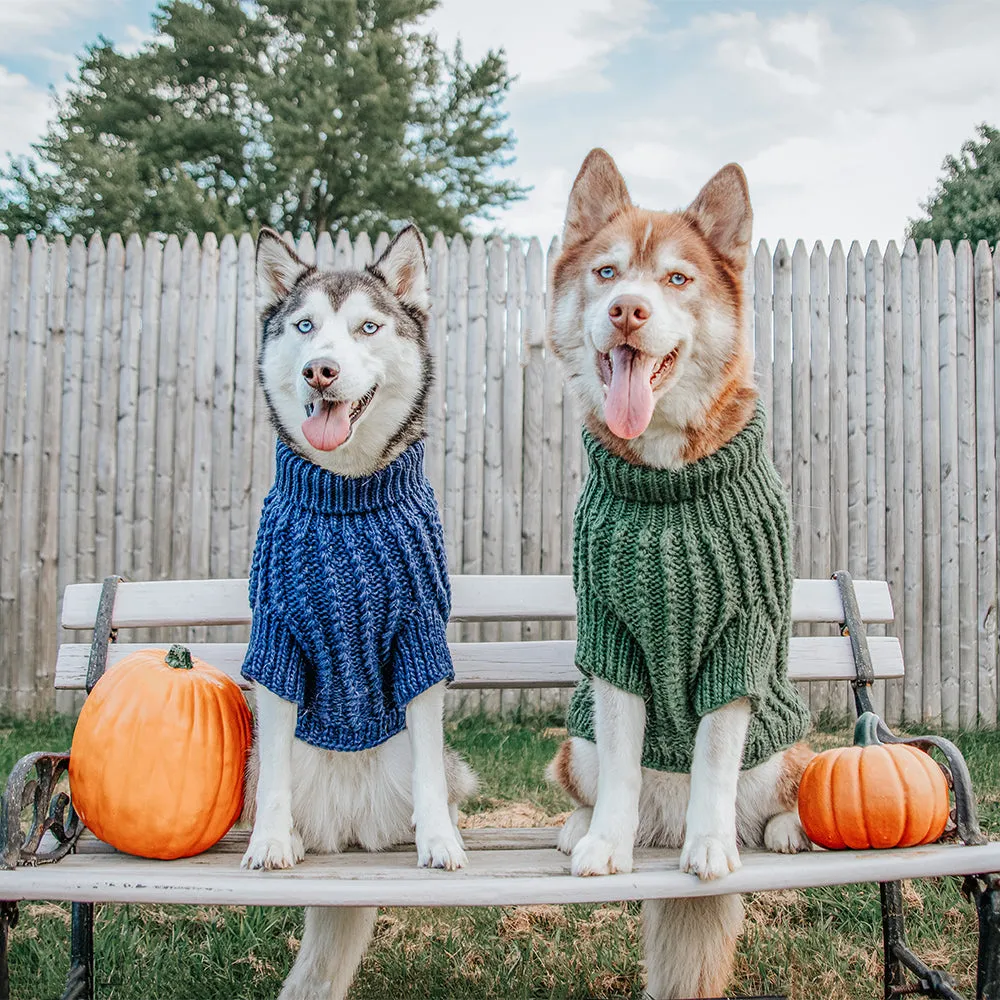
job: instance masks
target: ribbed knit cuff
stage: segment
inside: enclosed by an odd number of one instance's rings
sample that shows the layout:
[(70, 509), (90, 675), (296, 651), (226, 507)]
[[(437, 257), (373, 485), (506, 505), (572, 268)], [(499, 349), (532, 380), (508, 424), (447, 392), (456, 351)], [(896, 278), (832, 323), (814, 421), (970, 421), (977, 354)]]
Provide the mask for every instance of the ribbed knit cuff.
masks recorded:
[(305, 694), (305, 684), (302, 653), (292, 634), (279, 616), (263, 609), (258, 609), (253, 612), (251, 636), (241, 673), (243, 677), (260, 684), (279, 697), (303, 706)]
[(583, 673), (598, 677), (624, 691), (645, 697), (649, 689), (649, 673), (642, 650), (635, 638), (609, 608), (596, 600), (582, 604), (579, 610), (576, 655), (576, 664)]
[(703, 716), (743, 697), (750, 699), (755, 709), (762, 695), (762, 688), (771, 676), (777, 651), (777, 641), (773, 628), (767, 618), (756, 608), (742, 613), (725, 627), (717, 643), (706, 657), (699, 670), (694, 697), (694, 708), (697, 716)]
[(401, 626), (395, 641), (392, 668), (392, 689), (395, 706), (404, 709), (414, 698), (442, 680), (451, 681), (454, 677), (454, 670), (444, 624), (433, 615), (410, 616)]

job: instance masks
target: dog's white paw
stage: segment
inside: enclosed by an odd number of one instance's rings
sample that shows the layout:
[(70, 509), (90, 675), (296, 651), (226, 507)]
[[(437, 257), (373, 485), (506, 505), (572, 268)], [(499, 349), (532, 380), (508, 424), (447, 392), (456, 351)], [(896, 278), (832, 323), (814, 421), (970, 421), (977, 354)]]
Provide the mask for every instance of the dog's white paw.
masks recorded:
[(291, 868), (305, 857), (305, 853), (301, 837), (293, 829), (286, 834), (263, 831), (259, 833), (255, 830), (251, 837), (248, 847), (241, 861), (241, 868), (248, 870), (271, 870)]
[(633, 864), (633, 845), (629, 843), (620, 843), (616, 844), (605, 838), (588, 832), (576, 844), (571, 853), (571, 871), (574, 876), (590, 876), (632, 872)]
[(764, 831), (764, 846), (770, 851), (790, 854), (812, 850), (812, 844), (802, 827), (797, 812), (789, 811), (773, 816), (768, 822)]
[(556, 848), (563, 853), (568, 855), (572, 853), (577, 844), (588, 832), (593, 812), (593, 808), (581, 806), (574, 810), (566, 820), (559, 833)]
[(680, 858), (680, 870), (691, 873), (706, 881), (719, 878), (739, 869), (741, 862), (734, 838), (724, 838), (707, 835), (696, 835), (685, 838)]
[(423, 831), (418, 829), (415, 836), (418, 858), (418, 866), (451, 870), (455, 870), (466, 866), (467, 860), (462, 839), (456, 828), (449, 824), (445, 829)]

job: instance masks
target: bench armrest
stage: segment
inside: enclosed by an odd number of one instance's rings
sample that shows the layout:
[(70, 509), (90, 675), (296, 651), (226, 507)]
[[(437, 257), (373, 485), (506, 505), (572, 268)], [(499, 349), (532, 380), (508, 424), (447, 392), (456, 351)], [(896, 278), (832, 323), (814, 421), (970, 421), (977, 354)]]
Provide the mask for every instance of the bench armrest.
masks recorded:
[(941, 765), (955, 796), (955, 821), (959, 838), (967, 845), (978, 845), (986, 843), (987, 839), (980, 830), (971, 779), (966, 762), (958, 747), (948, 740), (938, 736), (929, 735), (904, 738), (896, 736), (878, 716), (871, 715), (878, 742), (889, 744), (906, 744), (915, 746), (929, 753), (935, 747), (946, 759), (947, 767)]
[[(73, 848), (83, 829), (83, 825), (72, 806), (69, 795), (63, 791), (57, 791), (58, 782), (68, 770), (70, 753), (36, 752), (23, 757), (15, 766), (7, 782), (0, 805), (0, 870), (16, 868), (19, 864), (34, 865), (58, 861)], [(26, 834), (22, 827), (22, 815), (27, 808), (32, 809), (30, 825)], [(56, 843), (43, 850), (39, 849), (47, 833)]]

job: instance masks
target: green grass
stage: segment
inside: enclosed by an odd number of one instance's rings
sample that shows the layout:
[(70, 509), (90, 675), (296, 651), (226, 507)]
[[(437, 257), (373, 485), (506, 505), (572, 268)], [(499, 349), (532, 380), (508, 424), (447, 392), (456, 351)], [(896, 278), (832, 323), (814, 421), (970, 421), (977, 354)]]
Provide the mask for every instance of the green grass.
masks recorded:
[[(384, 910), (350, 1000), (371, 1000), (448, 997), (457, 1000), (479, 1000), (483, 997), (528, 998), (641, 997), (642, 982), (637, 905)], [(253, 1000), (276, 996), (301, 938), (301, 914), (294, 909), (132, 906), (100, 906), (97, 921), (98, 996), (103, 1000), (137, 1000), (155, 996), (177, 1000)], [(748, 914), (731, 995), (782, 992), (795, 999), (856, 1000), (881, 997), (881, 928), (877, 885), (754, 894), (746, 898)], [(470, 761), (483, 780), (479, 796), (465, 807), (468, 814), (509, 811), (543, 820), (569, 808), (565, 797), (542, 782), (542, 770), (560, 741), (557, 718), (536, 718), (510, 722), (472, 718), (449, 726), (449, 739)], [(968, 994), (973, 993), (976, 927), (972, 907), (959, 896), (955, 880), (939, 879), (904, 885), (911, 945), (929, 962), (950, 972)], [(47, 1000), (60, 996), (68, 960), (68, 905), (25, 903), (12, 942), (13, 1000)], [(1000, 733), (951, 734), (966, 755), (978, 794), (985, 829), (1000, 835)], [(0, 772), (5, 774), (20, 755), (33, 749), (66, 749), (73, 727), (65, 718), (32, 722), (0, 722)], [(847, 726), (815, 736), (818, 747), (845, 742)]]

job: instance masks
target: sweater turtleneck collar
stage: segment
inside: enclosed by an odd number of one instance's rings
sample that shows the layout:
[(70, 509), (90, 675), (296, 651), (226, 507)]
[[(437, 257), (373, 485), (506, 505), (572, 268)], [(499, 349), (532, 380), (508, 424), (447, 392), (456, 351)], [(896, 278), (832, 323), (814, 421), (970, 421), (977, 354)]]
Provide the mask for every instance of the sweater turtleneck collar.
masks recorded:
[(695, 462), (677, 469), (657, 469), (634, 465), (612, 454), (588, 431), (584, 430), (583, 437), (591, 474), (597, 477), (611, 493), (624, 499), (652, 504), (671, 504), (710, 494), (741, 478), (751, 471), (770, 464), (765, 447), (766, 419), (762, 405), (758, 403), (753, 417), (744, 429), (717, 451)]
[(341, 476), (324, 469), (298, 455), (285, 443), (279, 439), (276, 450), (276, 469), (273, 490), (286, 499), (318, 513), (333, 514), (361, 513), (392, 506), (414, 495), (426, 482), (423, 469), (424, 445), (422, 441), (414, 443), (388, 466), (368, 476), (354, 478)]

